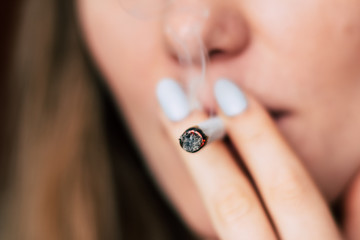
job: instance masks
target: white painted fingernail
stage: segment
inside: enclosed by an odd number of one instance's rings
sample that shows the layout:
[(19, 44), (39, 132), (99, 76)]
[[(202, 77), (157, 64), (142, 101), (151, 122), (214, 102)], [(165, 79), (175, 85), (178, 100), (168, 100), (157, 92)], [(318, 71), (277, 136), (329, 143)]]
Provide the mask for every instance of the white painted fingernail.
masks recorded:
[(246, 109), (248, 104), (245, 96), (243, 92), (232, 82), (226, 79), (219, 79), (215, 84), (214, 90), (215, 96), (216, 99), (218, 104), (224, 113), (228, 116), (233, 116), (237, 115), (241, 113)]
[(167, 117), (172, 121), (179, 121), (183, 119), (189, 115), (190, 111), (189, 103), (186, 95), (180, 85), (173, 79), (165, 78), (158, 83), (156, 91), (158, 100), (162, 109)]

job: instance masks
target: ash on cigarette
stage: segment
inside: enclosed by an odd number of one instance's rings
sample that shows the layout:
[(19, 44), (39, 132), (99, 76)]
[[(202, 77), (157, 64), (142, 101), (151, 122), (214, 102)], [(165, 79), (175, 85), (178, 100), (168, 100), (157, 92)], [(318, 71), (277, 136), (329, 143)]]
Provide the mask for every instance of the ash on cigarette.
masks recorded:
[(204, 146), (206, 141), (203, 137), (202, 134), (194, 130), (186, 130), (181, 136), (179, 140), (181, 146), (185, 151), (193, 153), (198, 151)]

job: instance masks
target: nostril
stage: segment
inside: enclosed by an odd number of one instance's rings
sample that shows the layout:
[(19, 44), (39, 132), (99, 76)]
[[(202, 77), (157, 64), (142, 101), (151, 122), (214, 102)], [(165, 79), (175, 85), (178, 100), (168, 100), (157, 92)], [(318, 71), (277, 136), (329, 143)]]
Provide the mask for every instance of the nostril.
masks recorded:
[[(206, 59), (213, 63), (234, 58), (238, 56), (246, 50), (250, 42), (250, 30), (241, 12), (229, 9), (227, 5), (219, 4), (223, 1), (211, 1), (210, 6), (206, 0), (206, 5), (204, 5), (209, 11), (205, 17), (194, 15), (192, 11), (179, 14), (175, 10), (168, 13), (164, 19), (163, 23), (165, 27), (165, 45), (169, 54), (173, 60), (184, 60), (193, 64), (198, 64), (203, 58), (204, 51), (206, 51)], [(199, 1), (201, 6), (204, 1)], [(193, 1), (184, 1), (188, 3)], [(201, 50), (201, 56), (198, 54)]]

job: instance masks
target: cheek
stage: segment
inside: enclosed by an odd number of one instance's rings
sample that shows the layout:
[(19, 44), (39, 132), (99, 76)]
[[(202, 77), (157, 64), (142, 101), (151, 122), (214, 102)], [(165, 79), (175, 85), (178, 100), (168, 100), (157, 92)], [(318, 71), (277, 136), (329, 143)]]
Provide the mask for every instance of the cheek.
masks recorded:
[(246, 2), (247, 8), (247, 16), (253, 31), (254, 41), (264, 47), (264, 51), (272, 50), (276, 51), (276, 55), (281, 57), (285, 62), (284, 66), (288, 65), (294, 69), (294, 73), (301, 74), (301, 71), (313, 74), (309, 76), (304, 75), (301, 79), (310, 79), (314, 78), (314, 74), (320, 73), (323, 80), (327, 71), (331, 77), (336, 70), (342, 74), (359, 63), (360, 55), (360, 1), (356, 0), (350, 0), (345, 2), (341, 0), (295, 0), (271, 1), (256, 0)]
[[(360, 87), (360, 1), (342, 1), (338, 0), (322, 1), (286, 1), (281, 3), (273, 1), (254, 1), (246, 2), (250, 21), (255, 32), (253, 40), (254, 46), (252, 54), (247, 60), (247, 87), (263, 85), (261, 94), (265, 95), (269, 91), (275, 91), (287, 102), (296, 109), (297, 118), (284, 127), (283, 133), (298, 153), (328, 199), (334, 199), (340, 193), (347, 182), (359, 165), (359, 149), (353, 141), (359, 138), (359, 116), (357, 106), (360, 101), (359, 93)], [(268, 79), (267, 83), (262, 79)]]
[(83, 0), (79, 0), (80, 16), (84, 33), (87, 39), (87, 43), (96, 62), (115, 96), (124, 107), (131, 103), (133, 109), (146, 109), (146, 104), (154, 106), (153, 95), (153, 90), (159, 76), (158, 72), (162, 55), (158, 37), (162, 35), (158, 34), (157, 22), (145, 21), (138, 20), (124, 12), (120, 5), (117, 1), (95, 1), (87, 2)]

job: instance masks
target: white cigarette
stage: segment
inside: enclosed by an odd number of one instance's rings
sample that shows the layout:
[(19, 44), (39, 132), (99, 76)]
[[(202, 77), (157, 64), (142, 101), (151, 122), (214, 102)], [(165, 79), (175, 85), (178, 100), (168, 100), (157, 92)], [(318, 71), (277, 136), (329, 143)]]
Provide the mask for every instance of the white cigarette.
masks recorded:
[(185, 151), (193, 153), (198, 151), (211, 142), (221, 139), (225, 136), (225, 129), (224, 125), (222, 121), (219, 117), (214, 117), (200, 123), (196, 126), (189, 128), (181, 135), (179, 139), (180, 145)]

